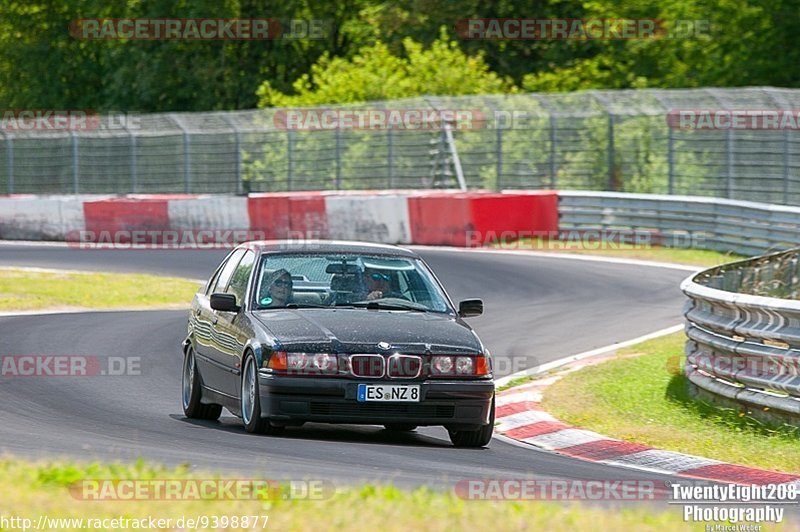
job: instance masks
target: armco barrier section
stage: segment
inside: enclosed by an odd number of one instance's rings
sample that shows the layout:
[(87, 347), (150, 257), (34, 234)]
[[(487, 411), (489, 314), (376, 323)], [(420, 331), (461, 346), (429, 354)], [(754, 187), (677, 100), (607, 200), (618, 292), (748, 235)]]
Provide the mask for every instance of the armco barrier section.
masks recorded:
[(706, 270), (693, 276), (682, 283), (681, 288), (689, 299), (685, 312), (687, 336), (685, 374), (690, 381), (708, 394), (761, 410), (788, 414), (792, 421), (800, 421), (800, 406), (800, 301), (788, 297), (797, 298), (800, 287), (800, 250), (796, 249), (732, 263)]
[(677, 196), (571, 191), (559, 191), (559, 229), (586, 232), (632, 231), (657, 244), (732, 252), (748, 256), (800, 246), (800, 208), (752, 202), (709, 198), (696, 196)]
[(223, 245), (232, 243), (230, 232), (238, 232), (237, 240), (252, 238), (279, 239), (292, 238), (359, 240), (386, 243), (447, 245), (460, 246), (480, 245), (500, 235), (510, 238), (558, 230), (558, 200), (555, 192), (536, 191), (508, 193), (399, 192), (385, 191), (370, 193), (360, 192), (354, 193), (299, 192), (254, 194), (249, 196), (158, 195), (113, 197), (102, 196), (70, 197), (0, 197), (0, 239), (65, 240), (88, 243), (186, 243), (177, 233), (196, 234), (227, 231)]

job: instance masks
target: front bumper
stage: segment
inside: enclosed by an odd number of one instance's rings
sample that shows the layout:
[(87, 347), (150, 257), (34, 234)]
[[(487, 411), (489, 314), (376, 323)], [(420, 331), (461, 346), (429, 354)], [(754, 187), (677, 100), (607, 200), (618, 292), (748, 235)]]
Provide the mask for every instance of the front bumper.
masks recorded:
[[(489, 424), (494, 385), (492, 380), (469, 381), (457, 380), (394, 381), (363, 379), (289, 377), (259, 373), (259, 382), (262, 415), (277, 425), (291, 425), (308, 421), (315, 422), (357, 424), (380, 424), (397, 423), (419, 425), (441, 425), (453, 430), (473, 430)], [(358, 384), (411, 384), (420, 386), (420, 402), (357, 402)]]

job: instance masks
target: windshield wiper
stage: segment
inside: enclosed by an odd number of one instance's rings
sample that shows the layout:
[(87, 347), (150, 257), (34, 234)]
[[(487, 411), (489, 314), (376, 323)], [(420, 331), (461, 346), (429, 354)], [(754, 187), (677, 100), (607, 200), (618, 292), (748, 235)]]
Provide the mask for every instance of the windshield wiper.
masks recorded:
[(371, 301), (365, 304), (360, 303), (355, 306), (369, 309), (384, 310), (404, 310), (420, 312), (428, 312), (429, 309), (411, 303), (407, 304), (397, 303), (385, 303), (377, 301)]
[(308, 303), (299, 304), (297, 303), (288, 303), (284, 308), (294, 309), (311, 308), (330, 308), (330, 306), (328, 305)]

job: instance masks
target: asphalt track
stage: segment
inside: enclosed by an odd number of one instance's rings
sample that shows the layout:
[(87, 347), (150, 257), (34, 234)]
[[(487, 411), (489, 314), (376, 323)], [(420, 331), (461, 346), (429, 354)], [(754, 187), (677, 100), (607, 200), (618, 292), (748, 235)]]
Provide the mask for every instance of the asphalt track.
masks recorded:
[[(39, 458), (67, 457), (84, 460), (132, 460), (140, 457), (169, 464), (188, 464), (199, 469), (283, 479), (324, 478), (340, 485), (362, 482), (393, 483), (401, 487), (428, 486), (445, 489), (458, 480), (484, 478), (638, 479), (655, 481), (660, 490), (671, 477), (580, 461), (495, 439), (487, 449), (454, 449), (442, 428), (426, 428), (410, 434), (393, 434), (376, 427), (310, 424), (289, 430), (281, 438), (245, 434), (240, 421), (226, 412), (218, 423), (185, 420), (180, 405), (181, 354), (178, 347), (186, 328), (187, 311), (150, 311), (146, 312), (112, 312), (0, 317), (0, 355), (79, 355), (141, 357), (141, 375), (113, 376), (0, 378), (0, 452)], [(618, 264), (503, 254), (471, 254), (440, 250), (420, 251), (436, 272), (453, 299), (483, 297), (487, 313), (470, 321), (499, 362), (502, 374), (646, 334), (680, 322), (683, 297), (677, 287), (687, 271)], [(150, 250), (146, 251), (79, 250), (65, 247), (2, 244), (0, 248), (0, 266), (12, 265), (70, 269), (157, 273), (203, 279), (210, 274), (225, 251)]]

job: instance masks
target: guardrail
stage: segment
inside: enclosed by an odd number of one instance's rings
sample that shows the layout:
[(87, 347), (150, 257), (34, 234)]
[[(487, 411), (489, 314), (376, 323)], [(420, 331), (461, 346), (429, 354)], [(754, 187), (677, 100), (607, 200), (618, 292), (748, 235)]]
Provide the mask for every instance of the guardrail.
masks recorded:
[(682, 283), (681, 288), (689, 298), (685, 310), (687, 336), (685, 374), (692, 383), (709, 394), (768, 412), (788, 415), (795, 424), (800, 417), (800, 300), (796, 300), (800, 294), (800, 250), (796, 249), (719, 266), (694, 275)]
[(573, 191), (559, 191), (559, 226), (560, 230), (617, 232), (631, 232), (642, 237), (639, 241), (674, 247), (707, 249), (749, 256), (800, 246), (800, 208), (763, 203), (692, 196), (679, 196)]
[(667, 196), (574, 191), (559, 191), (559, 231), (584, 233), (621, 234), (627, 242), (710, 249), (748, 255), (770, 254), (730, 263), (697, 273), (682, 283), (681, 288), (689, 299), (685, 309), (687, 342), (684, 373), (700, 394), (719, 402), (749, 408), (754, 416), (798, 424), (800, 420), (800, 208), (760, 203), (688, 196)]

